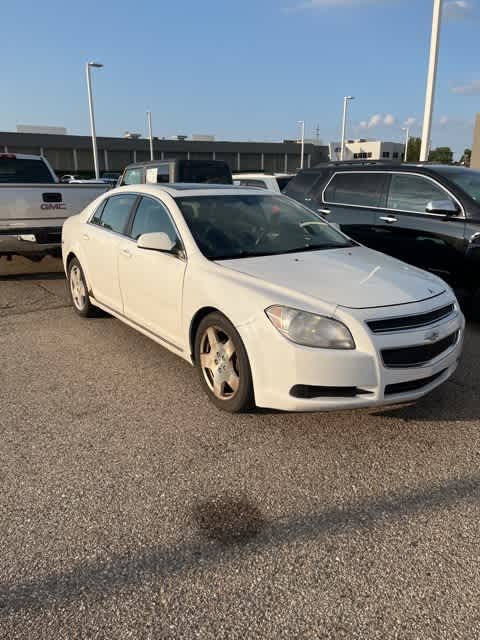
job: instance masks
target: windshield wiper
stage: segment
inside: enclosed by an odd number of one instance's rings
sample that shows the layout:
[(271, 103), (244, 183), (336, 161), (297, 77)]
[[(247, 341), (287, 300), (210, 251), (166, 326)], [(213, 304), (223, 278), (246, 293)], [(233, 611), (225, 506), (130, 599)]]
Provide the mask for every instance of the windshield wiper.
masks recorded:
[(241, 258), (258, 257), (262, 257), (272, 255), (276, 255), (275, 253), (267, 252), (253, 252), (244, 250), (246, 251), (239, 251), (238, 253), (230, 254), (223, 254), (219, 255), (209, 256), (209, 259), (214, 261), (221, 260), (225, 260)]
[(338, 249), (342, 249), (357, 246), (357, 243), (353, 242), (349, 243), (340, 244), (336, 243), (326, 243), (319, 245), (311, 245), (283, 251), (275, 255), (284, 254), (295, 253), (313, 251), (321, 250)]

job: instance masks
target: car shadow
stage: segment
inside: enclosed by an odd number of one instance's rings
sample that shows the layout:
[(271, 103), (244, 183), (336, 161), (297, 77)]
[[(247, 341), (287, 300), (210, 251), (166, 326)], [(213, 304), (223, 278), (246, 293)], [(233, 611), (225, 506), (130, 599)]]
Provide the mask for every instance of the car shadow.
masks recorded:
[(61, 606), (67, 602), (83, 599), (87, 596), (104, 597), (124, 587), (133, 587), (149, 580), (187, 574), (210, 567), (220, 566), (229, 560), (234, 552), (237, 559), (251, 557), (287, 544), (296, 544), (314, 540), (325, 544), (325, 536), (343, 535), (350, 531), (367, 531), (394, 523), (405, 517), (409, 519), (467, 503), (478, 504), (480, 497), (480, 475), (458, 479), (451, 479), (397, 492), (387, 493), (337, 505), (327, 506), (313, 513), (270, 520), (262, 515), (259, 505), (242, 498), (224, 496), (212, 502), (190, 505), (190, 520), (196, 532), (189, 541), (176, 544), (131, 550), (122, 554), (114, 554), (107, 560), (79, 563), (66, 570), (13, 582), (0, 583), (0, 618), (21, 610), (35, 610)]

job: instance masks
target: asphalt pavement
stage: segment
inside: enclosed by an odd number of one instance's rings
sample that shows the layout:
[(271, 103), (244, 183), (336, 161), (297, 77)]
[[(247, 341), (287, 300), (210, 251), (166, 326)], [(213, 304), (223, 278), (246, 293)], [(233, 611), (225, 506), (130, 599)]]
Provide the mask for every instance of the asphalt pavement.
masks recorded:
[(289, 414), (266, 410), (233, 417), (214, 408), (201, 391), (194, 368), (112, 317), (81, 319), (70, 308), (59, 262), (0, 263), (0, 618), (0, 639), (238, 639), (475, 639), (480, 637), (480, 327), (469, 324), (462, 363), (453, 379), (418, 403), (404, 407), (319, 414)]

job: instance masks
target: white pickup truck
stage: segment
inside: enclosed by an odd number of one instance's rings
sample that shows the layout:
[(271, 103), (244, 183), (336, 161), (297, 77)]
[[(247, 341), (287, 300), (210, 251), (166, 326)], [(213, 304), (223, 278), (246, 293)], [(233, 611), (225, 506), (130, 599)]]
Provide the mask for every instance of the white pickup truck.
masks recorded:
[(22, 255), (33, 260), (41, 259), (45, 255), (61, 255), (61, 229), (66, 218), (82, 211), (90, 202), (110, 188), (108, 184), (89, 183), (81, 184), (61, 184), (45, 157), (32, 155), (0, 153), (0, 256)]

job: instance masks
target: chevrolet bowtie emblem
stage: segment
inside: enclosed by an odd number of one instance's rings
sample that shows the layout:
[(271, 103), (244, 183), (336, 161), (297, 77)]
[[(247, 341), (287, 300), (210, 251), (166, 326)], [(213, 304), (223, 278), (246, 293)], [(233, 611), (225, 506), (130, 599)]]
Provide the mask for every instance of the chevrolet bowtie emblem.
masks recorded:
[(438, 331), (431, 331), (425, 335), (425, 341), (430, 342), (434, 342), (439, 338), (440, 334)]

